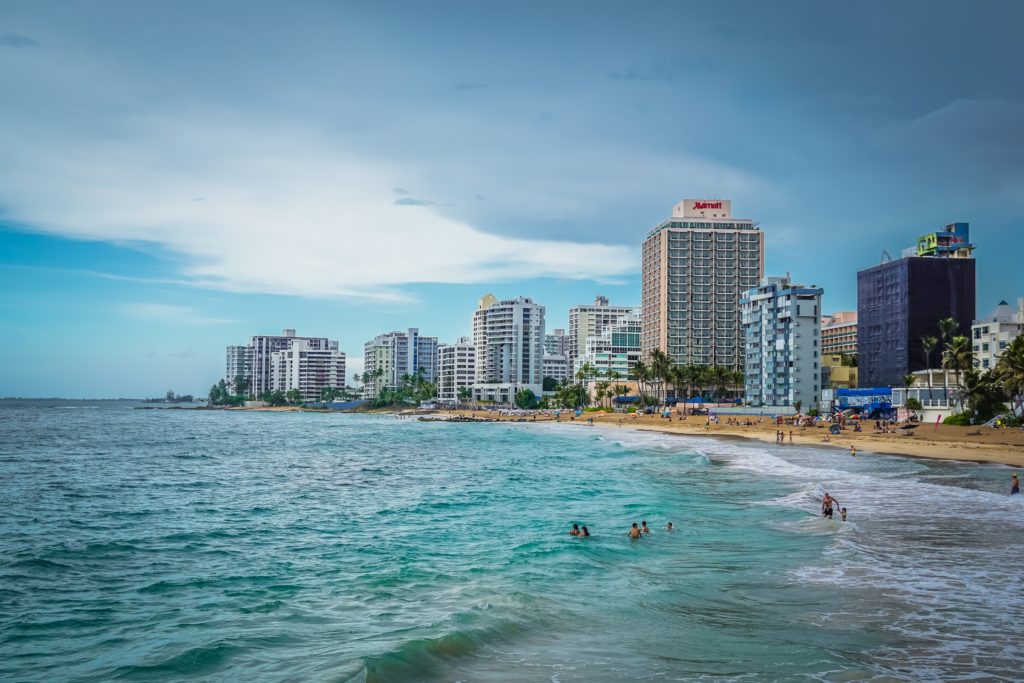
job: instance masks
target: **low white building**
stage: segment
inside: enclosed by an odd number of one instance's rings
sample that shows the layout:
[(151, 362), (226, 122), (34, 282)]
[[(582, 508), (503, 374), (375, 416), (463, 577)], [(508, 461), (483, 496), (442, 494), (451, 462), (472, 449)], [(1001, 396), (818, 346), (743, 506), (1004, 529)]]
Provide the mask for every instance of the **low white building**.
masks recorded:
[(438, 399), (444, 403), (453, 404), (459, 402), (459, 390), (472, 387), (475, 380), (475, 347), (469, 337), (461, 337), (451, 344), (438, 344)]
[(587, 363), (594, 369), (594, 377), (601, 379), (609, 379), (617, 375), (619, 379), (632, 378), (634, 365), (641, 359), (641, 347), (640, 343), (642, 328), (639, 310), (635, 308), (632, 313), (607, 326), (600, 334), (589, 336), (586, 341), (584, 353), (574, 361), (573, 374), (577, 372)]
[(343, 389), (346, 385), (346, 354), (336, 349), (319, 348), (306, 340), (297, 339), (286, 349), (271, 353), (271, 382), (272, 390), (286, 392), (296, 388), (301, 394), (304, 402), (320, 401), (322, 392), (326, 388)]
[(745, 292), (740, 301), (742, 321), (745, 338), (745, 402), (752, 406), (790, 407), (800, 402), (802, 411), (817, 406), (820, 400), (820, 333), (821, 327), (820, 308), (822, 289), (793, 284), (788, 276), (765, 278), (759, 286)]
[(992, 314), (987, 318), (976, 320), (972, 326), (972, 348), (974, 355), (974, 366), (982, 371), (995, 367), (1001, 353), (1015, 338), (1024, 332), (1024, 298), (1019, 298), (1016, 311), (1004, 300), (998, 304)]
[(568, 356), (564, 355), (553, 355), (545, 354), (543, 357), (543, 378), (552, 378), (558, 382), (562, 382), (570, 377)]

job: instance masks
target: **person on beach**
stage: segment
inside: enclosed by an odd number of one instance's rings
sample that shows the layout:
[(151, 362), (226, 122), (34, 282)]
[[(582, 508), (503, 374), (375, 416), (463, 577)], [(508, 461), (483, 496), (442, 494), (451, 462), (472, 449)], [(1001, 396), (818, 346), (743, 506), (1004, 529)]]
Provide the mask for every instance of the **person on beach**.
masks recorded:
[(641, 538), (642, 534), (640, 531), (636, 522), (634, 522), (628, 533), (629, 537), (633, 539)]
[(789, 432), (789, 445), (793, 445), (793, 432), (791, 429)]
[(569, 531), (569, 535), (575, 536), (579, 536), (581, 533), (580, 529), (578, 525), (579, 524), (574, 523), (571, 530)]
[(838, 505), (838, 501), (827, 492), (825, 491), (822, 502), (822, 514), (823, 518), (833, 519), (833, 505)]
[(1018, 476), (1016, 473), (1011, 473), (1011, 490), (1010, 495), (1015, 495), (1020, 494), (1020, 486)]
[(843, 507), (840, 510), (841, 516), (841, 520), (844, 522), (848, 521), (847, 520), (847, 508)]
[(674, 527), (672, 522), (668, 522), (666, 526), (666, 531), (670, 532), (674, 532)]
[(642, 520), (641, 532), (647, 534), (651, 532), (651, 531), (647, 524), (646, 520)]
[(855, 445), (851, 444), (850, 451), (851, 458), (852, 457), (856, 457), (857, 453)]

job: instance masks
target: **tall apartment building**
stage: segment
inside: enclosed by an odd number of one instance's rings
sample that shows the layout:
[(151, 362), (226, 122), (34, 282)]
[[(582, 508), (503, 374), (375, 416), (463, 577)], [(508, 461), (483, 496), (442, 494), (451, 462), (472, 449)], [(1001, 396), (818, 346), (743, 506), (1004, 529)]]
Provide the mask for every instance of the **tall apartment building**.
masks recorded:
[(744, 348), (739, 301), (743, 293), (759, 284), (764, 274), (764, 238), (758, 225), (751, 220), (731, 217), (731, 201), (687, 199), (674, 206), (671, 217), (652, 229), (643, 243), (642, 258), (642, 350), (645, 356), (658, 349), (666, 353), (675, 364), (716, 365), (738, 371), (744, 367)]
[(319, 401), (325, 388), (344, 388), (346, 384), (346, 355), (336, 348), (317, 348), (307, 340), (299, 339), (292, 342), (289, 348), (271, 353), (271, 390), (286, 392), (296, 388), (301, 394), (304, 402)]
[(857, 340), (857, 311), (841, 311), (830, 315), (823, 316), (821, 320), (822, 355), (843, 354), (856, 354)]
[(226, 358), (225, 381), (232, 391), (237, 393), (239, 387), (236, 386), (237, 378), (241, 377), (246, 382), (247, 394), (251, 388), (252, 380), (252, 347), (245, 345), (228, 345), (226, 349)]
[(592, 305), (578, 305), (569, 309), (569, 325), (568, 354), (570, 367), (575, 366), (577, 358), (585, 353), (587, 337), (601, 335), (609, 326), (635, 311), (635, 307), (611, 306), (607, 297), (598, 295)]
[(822, 289), (793, 284), (788, 276), (767, 278), (758, 286), (746, 292), (740, 302), (745, 340), (745, 402), (755, 406), (793, 407), (798, 400), (804, 409), (816, 408), (820, 400), (821, 380), (820, 336), (821, 328), (820, 308)]
[[(858, 322), (857, 345), (859, 381), (861, 387), (902, 386), (904, 375), (928, 368), (928, 363), (920, 341), (927, 336), (938, 336), (938, 320), (951, 317), (958, 323), (958, 335), (970, 336), (975, 314), (975, 286), (976, 266), (969, 240), (968, 223), (952, 223), (943, 229), (919, 238), (917, 247), (906, 249), (902, 258), (885, 262), (858, 272)], [(930, 363), (936, 365), (943, 349), (935, 348)]]
[(543, 363), (545, 332), (545, 308), (526, 297), (499, 301), (489, 293), (481, 299), (473, 318), (474, 344), (476, 352), (476, 375), (473, 393), (477, 400), (512, 403), (518, 390), (528, 388), (537, 396), (541, 396), (543, 380)]
[(304, 341), (309, 349), (318, 350), (338, 350), (338, 342), (320, 337), (297, 337), (294, 329), (285, 329), (282, 335), (259, 335), (251, 337), (249, 342), (251, 369), (251, 380), (250, 393), (258, 397), (265, 393), (273, 390), (272, 384), (271, 359), (273, 353), (288, 349), (295, 341)]
[(542, 361), (542, 378), (551, 378), (558, 382), (562, 382), (570, 378), (570, 368), (567, 355), (551, 354), (545, 352)]
[[(364, 385), (363, 394), (366, 398), (376, 397), (383, 388), (395, 389), (401, 386), (403, 376), (412, 376), (421, 371), (425, 380), (432, 383), (437, 381), (438, 353), (438, 342), (436, 337), (420, 336), (418, 328), (410, 328), (405, 332), (395, 331), (379, 335), (364, 344), (364, 371), (369, 374), (369, 381)], [(377, 370), (383, 371), (378, 377)]]
[(558, 328), (545, 335), (544, 349), (546, 354), (553, 356), (568, 356), (569, 340), (564, 329)]
[(990, 317), (973, 321), (971, 333), (975, 367), (984, 370), (994, 367), (1003, 350), (1018, 336), (1024, 332), (1024, 298), (1018, 298), (1016, 311), (1004, 300), (999, 302)]
[(588, 364), (595, 369), (595, 378), (610, 378), (614, 372), (622, 379), (633, 379), (633, 367), (641, 358), (641, 342), (642, 326), (639, 311), (635, 310), (607, 328), (601, 334), (588, 337), (586, 341), (585, 352), (577, 358), (573, 371), (578, 371), (584, 364)]
[(459, 390), (472, 387), (475, 381), (475, 347), (470, 337), (461, 337), (451, 344), (438, 344), (438, 376), (437, 383), (439, 400), (446, 403), (456, 403), (459, 399)]

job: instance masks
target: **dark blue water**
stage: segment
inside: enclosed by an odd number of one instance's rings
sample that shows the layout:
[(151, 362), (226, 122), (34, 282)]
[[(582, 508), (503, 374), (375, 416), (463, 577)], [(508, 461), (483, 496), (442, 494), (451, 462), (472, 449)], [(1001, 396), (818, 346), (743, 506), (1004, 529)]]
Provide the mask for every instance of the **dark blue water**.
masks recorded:
[[(584, 427), (423, 423), (385, 417), (326, 414), (132, 410), (122, 403), (72, 407), (0, 406), (0, 679), (23, 681), (191, 680), (342, 681), (589, 681), (722, 679), (921, 680), (980, 678), (1019, 680), (1024, 661), (1021, 647), (1024, 502), (1008, 498), (1008, 468), (747, 444)], [(851, 512), (848, 523), (822, 521), (816, 515), (822, 491), (831, 490)], [(646, 519), (656, 532), (639, 542), (625, 537), (629, 523)], [(572, 521), (588, 525), (594, 537), (580, 541), (565, 534)]]

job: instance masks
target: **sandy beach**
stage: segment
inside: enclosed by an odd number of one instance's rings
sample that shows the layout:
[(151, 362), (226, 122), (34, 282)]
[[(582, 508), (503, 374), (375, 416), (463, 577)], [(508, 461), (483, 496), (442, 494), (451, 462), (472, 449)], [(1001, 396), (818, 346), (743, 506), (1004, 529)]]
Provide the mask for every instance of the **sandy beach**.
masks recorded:
[[(670, 421), (658, 415), (635, 415), (595, 412), (585, 413), (574, 421), (570, 421), (571, 412), (564, 410), (560, 422), (573, 425), (584, 424), (591, 417), (595, 424), (641, 430), (651, 430), (684, 435), (739, 437), (774, 443), (777, 429), (784, 429), (786, 445), (790, 444), (790, 433), (793, 445), (839, 448), (848, 451), (854, 445), (859, 454), (877, 453), (913, 457), (993, 463), (1024, 467), (1024, 433), (1016, 429), (995, 429), (984, 427), (924, 424), (911, 431), (907, 430), (896, 433), (878, 433), (873, 430), (874, 422), (867, 422), (860, 433), (848, 428), (825, 443), (826, 427), (800, 429), (790, 426), (778, 427), (768, 419), (750, 426), (738, 426), (722, 424), (706, 424), (705, 416), (690, 416), (681, 421), (674, 414)], [(496, 412), (463, 410), (442, 412), (437, 415), (485, 418), (516, 421), (520, 416), (502, 416)], [(553, 416), (537, 414), (536, 421), (554, 422)]]

